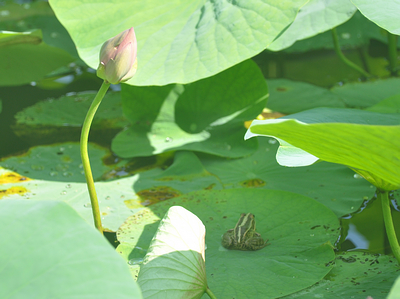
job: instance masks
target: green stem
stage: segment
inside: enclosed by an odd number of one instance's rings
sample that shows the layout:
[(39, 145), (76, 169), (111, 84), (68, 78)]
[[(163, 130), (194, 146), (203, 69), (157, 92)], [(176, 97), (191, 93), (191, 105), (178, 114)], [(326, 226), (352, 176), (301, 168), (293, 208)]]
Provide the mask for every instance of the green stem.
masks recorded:
[(335, 50), (340, 59), (347, 65), (352, 68), (359, 72), (364, 76), (367, 77), (371, 77), (371, 74), (370, 74), (357, 65), (346, 58), (342, 52), (339, 44), (337, 32), (335, 27), (331, 30), (334, 46)]
[(99, 206), (92, 173), (89, 160), (88, 151), (88, 140), (90, 128), (95, 114), (104, 96), (110, 85), (110, 83), (106, 83), (106, 81), (104, 81), (99, 90), (90, 107), (88, 111), (82, 127), (81, 135), (80, 144), (81, 157), (86, 180), (90, 197), (92, 210), (94, 221), (95, 226), (103, 235), (103, 230), (102, 226)]
[(391, 248), (392, 252), (400, 265), (400, 248), (397, 237), (395, 231), (391, 213), (390, 202), (388, 195), (388, 191), (378, 189), (377, 191), (377, 195), (380, 200), (381, 200), (384, 220), (387, 235)]
[(211, 299), (217, 299), (217, 298), (207, 286), (206, 292), (209, 296)]
[(397, 35), (395, 35), (387, 31), (388, 37), (389, 63), (389, 67), (392, 74), (392, 75), (396, 72), (397, 60)]

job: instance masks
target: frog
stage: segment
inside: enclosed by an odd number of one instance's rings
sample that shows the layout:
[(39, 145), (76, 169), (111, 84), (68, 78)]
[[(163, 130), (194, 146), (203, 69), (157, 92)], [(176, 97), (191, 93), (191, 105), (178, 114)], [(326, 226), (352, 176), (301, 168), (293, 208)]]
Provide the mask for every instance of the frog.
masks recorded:
[(234, 250), (253, 251), (261, 249), (268, 245), (268, 239), (265, 241), (258, 232), (256, 232), (255, 216), (251, 213), (242, 213), (238, 221), (233, 229), (230, 229), (226, 232), (224, 234), (222, 238), (222, 246), (228, 249)]

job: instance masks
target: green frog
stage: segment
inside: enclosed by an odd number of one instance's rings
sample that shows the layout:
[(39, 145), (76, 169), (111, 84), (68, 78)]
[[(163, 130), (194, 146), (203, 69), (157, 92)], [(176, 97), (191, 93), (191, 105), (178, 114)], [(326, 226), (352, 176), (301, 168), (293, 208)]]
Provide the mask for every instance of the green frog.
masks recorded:
[(239, 220), (234, 228), (229, 230), (223, 235), (222, 240), (222, 246), (229, 249), (252, 251), (261, 249), (268, 245), (267, 242), (269, 240), (264, 241), (260, 234), (255, 231), (256, 227), (255, 222), (255, 216), (250, 213), (242, 213)]

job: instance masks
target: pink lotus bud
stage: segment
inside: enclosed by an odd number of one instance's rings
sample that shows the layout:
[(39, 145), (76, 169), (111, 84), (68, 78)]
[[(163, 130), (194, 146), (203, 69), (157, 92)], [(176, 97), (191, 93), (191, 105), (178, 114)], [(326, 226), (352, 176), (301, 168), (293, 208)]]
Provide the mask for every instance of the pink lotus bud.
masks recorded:
[(133, 77), (136, 72), (137, 66), (137, 43), (135, 33), (133, 27), (126, 30), (114, 37), (106, 41), (103, 45), (100, 51), (100, 63), (97, 72), (97, 76), (112, 84), (117, 84), (128, 80)]

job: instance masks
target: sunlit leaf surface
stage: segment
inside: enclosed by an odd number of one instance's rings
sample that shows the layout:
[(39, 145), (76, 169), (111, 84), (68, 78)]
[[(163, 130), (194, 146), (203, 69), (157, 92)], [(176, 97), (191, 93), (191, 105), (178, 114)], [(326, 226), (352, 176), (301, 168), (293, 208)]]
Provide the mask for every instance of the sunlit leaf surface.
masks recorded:
[(145, 298), (200, 298), (207, 288), (207, 284), (205, 268), (205, 228), (203, 224), (195, 215), (183, 208), (178, 206), (173, 206), (169, 210), (161, 222), (153, 239), (148, 252), (141, 267), (140, 274), (138, 281)]
[(0, 224), (2, 228), (2, 241), (0, 245), (0, 274), (2, 278), (0, 282), (0, 298), (29, 298), (33, 297), (50, 298), (102, 298), (106, 299), (115, 297), (122, 298), (142, 298), (139, 288), (132, 278), (126, 265), (123, 261), (115, 252), (110, 244), (93, 228), (88, 225), (69, 205), (59, 201), (35, 201), (24, 199), (2, 199), (0, 203)]
[(99, 61), (98, 54), (101, 46), (105, 41), (130, 27), (134, 26), (138, 42), (138, 72), (127, 84), (142, 85), (165, 85), (171, 83), (187, 83), (211, 76), (224, 70), (263, 51), (295, 18), (299, 8), (308, 1), (302, 0), (283, 1), (267, 0), (244, 0), (234, 1), (220, 0), (216, 1), (206, 0), (176, 0), (166, 2), (162, 0), (104, 2), (99, 0), (81, 1), (67, 1), (53, 0), (49, 2), (56, 15), (69, 32), (76, 45), (81, 58), (93, 68), (97, 68)]
[[(242, 298), (274, 298), (289, 294), (310, 286), (324, 277), (331, 269), (334, 258), (333, 249), (329, 243), (333, 244), (336, 240), (339, 233), (339, 223), (334, 213), (324, 206), (311, 198), (289, 192), (273, 190), (243, 189), (232, 189), (228, 190), (205, 191), (193, 192), (146, 209), (130, 217), (118, 232), (118, 237), (122, 245), (130, 245), (123, 248), (126, 252), (122, 254), (130, 260), (129, 246), (133, 256), (138, 247), (146, 250), (149, 245), (149, 239), (156, 233), (157, 226), (155, 221), (163, 216), (171, 205), (179, 205), (190, 211), (200, 218), (206, 228), (206, 268), (208, 285), (217, 297)], [(270, 245), (256, 251), (227, 250), (221, 246), (221, 237), (229, 229), (233, 228), (238, 220), (241, 213), (254, 213), (256, 221), (256, 229), (264, 239), (269, 239)], [(146, 230), (135, 230), (134, 225), (146, 226)], [(251, 269), (243, 278), (242, 269)], [(191, 236), (185, 242), (191, 242)]]
[(277, 160), (281, 165), (294, 166), (308, 165), (320, 159), (326, 161), (345, 165), (353, 169), (363, 176), (374, 185), (385, 190), (392, 190), (400, 188), (400, 162), (399, 155), (400, 141), (398, 137), (400, 133), (400, 114), (383, 114), (352, 109), (317, 108), (276, 120), (254, 121), (246, 134), (246, 138), (258, 135), (272, 136), (284, 141), (277, 154)]

